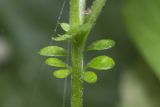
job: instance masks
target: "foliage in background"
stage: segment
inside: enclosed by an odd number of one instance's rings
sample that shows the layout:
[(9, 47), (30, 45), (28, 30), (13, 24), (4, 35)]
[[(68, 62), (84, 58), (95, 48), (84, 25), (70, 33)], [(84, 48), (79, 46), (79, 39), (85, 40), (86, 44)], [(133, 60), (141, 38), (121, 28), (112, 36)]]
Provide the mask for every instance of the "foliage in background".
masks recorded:
[(148, 63), (152, 68), (155, 74), (160, 80), (160, 29), (159, 31), (160, 25), (160, 0), (126, 0), (126, 2), (123, 8), (124, 15), (124, 19), (125, 23), (126, 23), (130, 38), (132, 39), (134, 43), (138, 48), (142, 55), (146, 60)]
[[(159, 0), (108, 0), (108, 3), (100, 17), (95, 28), (92, 32), (92, 35), (96, 38), (90, 37), (89, 42), (102, 38), (111, 38), (115, 40), (117, 45), (113, 50), (107, 52), (105, 51), (86, 54), (86, 63), (92, 59), (92, 57), (99, 55), (102, 53), (114, 57), (117, 64), (114, 71), (97, 73), (97, 75), (101, 77), (95, 85), (86, 85), (85, 96), (85, 102), (86, 107), (119, 107), (123, 101), (122, 107), (145, 107), (159, 107), (160, 83), (153, 68), (160, 66), (156, 64), (152, 66), (151, 70), (149, 61), (144, 61), (144, 59), (155, 57), (154, 54), (159, 52), (157, 47), (157, 51), (149, 52), (153, 55), (150, 57), (144, 57), (144, 54), (149, 54), (143, 52), (139, 44), (147, 46), (150, 42), (146, 42), (147, 37), (140, 35), (132, 30), (139, 28), (143, 33), (146, 31), (150, 31), (150, 29), (158, 29), (154, 25), (159, 26), (159, 24), (157, 23), (152, 26), (148, 24), (150, 22), (152, 25), (153, 19), (149, 13), (154, 14), (155, 6), (159, 5)], [(11, 43), (15, 52), (12, 61), (4, 66), (2, 70), (0, 66), (0, 107), (12, 106), (13, 107), (60, 107), (62, 102), (63, 81), (53, 78), (51, 74), (54, 69), (42, 64), (42, 60), (40, 56), (36, 54), (39, 49), (40, 48), (47, 44), (53, 31), (57, 18), (62, 2), (61, 0), (0, 0), (0, 28), (4, 29), (5, 31), (4, 37)], [(149, 27), (149, 30), (142, 30), (138, 25), (142, 22)], [(64, 11), (63, 20), (67, 20), (68, 14), (68, 5)], [(149, 39), (155, 43), (159, 40), (154, 39), (155, 35), (151, 35)], [(144, 15), (144, 19), (148, 21), (140, 20), (140, 16)], [(145, 44), (141, 44), (136, 38), (138, 38)], [(124, 9), (124, 10), (123, 17), (121, 15), (121, 10)], [(138, 41), (138, 43), (134, 42), (132, 43), (130, 40)], [(126, 26), (127, 30), (124, 27), (124, 21)], [(66, 102), (69, 102), (69, 97), (68, 97)], [(153, 43), (151, 47), (155, 48)], [(153, 58), (158, 60), (159, 57)], [(66, 107), (70, 107), (68, 103)], [(146, 5), (147, 2), (150, 6)], [(156, 16), (159, 17), (157, 12)], [(131, 18), (130, 15), (134, 15)], [(148, 20), (147, 17), (151, 17)], [(137, 25), (133, 24), (137, 22)], [(130, 39), (127, 39), (129, 35)], [(138, 37), (144, 37), (141, 39)], [(65, 46), (63, 43), (61, 46)], [(138, 47), (139, 51), (136, 50)], [(159, 31), (157, 30), (154, 33)]]
[[(128, 35), (133, 42), (135, 46), (138, 50), (140, 52), (141, 56), (139, 56), (139, 61), (134, 62), (134, 64), (130, 65), (130, 68), (127, 67), (122, 78), (123, 78), (121, 84), (121, 101), (122, 107), (134, 107), (135, 105), (139, 107), (159, 107), (160, 103), (160, 92), (159, 94), (160, 86), (160, 65), (159, 67), (160, 61), (159, 55), (160, 53), (160, 34), (159, 30), (160, 24), (160, 12), (159, 14), (160, 8), (160, 1), (158, 0), (125, 0), (122, 10), (123, 12), (124, 21), (127, 29)], [(142, 62), (142, 59), (146, 60)]]

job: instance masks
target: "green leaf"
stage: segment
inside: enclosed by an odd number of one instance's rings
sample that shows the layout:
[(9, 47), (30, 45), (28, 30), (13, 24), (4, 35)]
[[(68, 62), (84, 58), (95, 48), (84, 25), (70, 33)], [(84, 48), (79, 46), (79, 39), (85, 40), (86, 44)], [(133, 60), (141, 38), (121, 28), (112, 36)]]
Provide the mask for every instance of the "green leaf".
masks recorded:
[(72, 39), (73, 36), (71, 35), (66, 34), (62, 35), (58, 35), (57, 37), (52, 37), (52, 40), (59, 41), (63, 41)]
[(111, 58), (107, 56), (99, 56), (97, 57), (92, 59), (87, 65), (87, 67), (88, 67), (99, 70), (106, 70), (110, 69), (114, 67), (115, 63), (112, 58)]
[(60, 23), (61, 28), (65, 31), (66, 31), (66, 32), (70, 30), (70, 25), (67, 23)]
[(66, 64), (61, 60), (57, 58), (49, 58), (44, 62), (48, 65), (58, 67), (67, 67), (67, 64)]
[(111, 48), (115, 45), (115, 42), (112, 40), (106, 39), (102, 39), (104, 40), (100, 40), (93, 42), (89, 47), (88, 45), (88, 50), (103, 50)]
[(66, 78), (68, 75), (69, 77), (70, 71), (66, 69), (60, 69), (62, 70), (57, 70), (53, 72), (53, 76), (57, 78), (61, 78), (59, 79)]
[(62, 48), (57, 46), (46, 46), (48, 47), (42, 48), (39, 52), (39, 54), (45, 56), (65, 56), (67, 52)]
[(84, 72), (83, 77), (84, 81), (86, 81), (88, 83), (95, 83), (97, 80), (97, 76), (94, 72), (88, 71), (89, 72)]
[(155, 74), (160, 81), (160, 57), (159, 59), (160, 53), (160, 7), (160, 0), (131, 0), (130, 2), (126, 2), (123, 9), (124, 22), (125, 22), (127, 30), (129, 34), (128, 35), (137, 49), (138, 49), (141, 55), (145, 60), (146, 62)]

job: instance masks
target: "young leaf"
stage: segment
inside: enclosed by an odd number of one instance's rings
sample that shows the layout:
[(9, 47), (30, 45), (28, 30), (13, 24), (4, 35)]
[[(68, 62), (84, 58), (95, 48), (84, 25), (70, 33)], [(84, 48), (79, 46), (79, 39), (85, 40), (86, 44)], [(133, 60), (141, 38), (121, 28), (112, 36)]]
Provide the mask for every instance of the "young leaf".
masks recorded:
[(55, 77), (60, 79), (65, 78), (68, 76), (69, 76), (70, 72), (70, 71), (66, 69), (61, 69), (63, 70), (57, 70), (53, 72), (53, 76), (55, 76)]
[(67, 67), (67, 64), (66, 64), (61, 60), (57, 58), (49, 58), (44, 62), (48, 65), (58, 67)]
[(66, 34), (62, 35), (58, 35), (57, 37), (52, 37), (52, 40), (59, 41), (63, 41), (72, 39), (73, 36), (71, 35)]
[(48, 46), (44, 48), (42, 48), (39, 52), (39, 54), (43, 56), (65, 56), (67, 52), (62, 48), (57, 46)]
[(84, 81), (86, 81), (88, 83), (95, 83), (97, 80), (97, 75), (93, 72), (87, 71), (89, 72), (84, 72), (83, 77)]
[(87, 65), (87, 67), (88, 67), (99, 70), (106, 70), (110, 69), (114, 67), (115, 63), (112, 58), (111, 58), (107, 56), (99, 56), (97, 57), (92, 59)]
[(89, 47), (88, 45), (88, 50), (103, 50), (111, 48), (115, 45), (115, 42), (112, 40), (106, 39), (102, 39), (104, 40), (100, 40), (93, 42)]
[(70, 30), (70, 25), (66, 23), (60, 23), (61, 28), (65, 31), (66, 31), (66, 32)]

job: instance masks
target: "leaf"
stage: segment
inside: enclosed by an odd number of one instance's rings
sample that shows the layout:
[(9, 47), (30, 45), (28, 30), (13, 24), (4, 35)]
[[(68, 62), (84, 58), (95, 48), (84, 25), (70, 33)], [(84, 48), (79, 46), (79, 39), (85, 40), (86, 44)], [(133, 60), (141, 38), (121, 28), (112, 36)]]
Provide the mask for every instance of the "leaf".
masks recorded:
[(58, 67), (67, 67), (67, 64), (66, 64), (61, 60), (57, 58), (49, 58), (44, 62), (48, 65)]
[(66, 78), (68, 75), (69, 77), (70, 71), (66, 69), (60, 69), (62, 70), (57, 70), (53, 72), (53, 76), (57, 78), (61, 78), (59, 79)]
[(88, 46), (88, 50), (103, 50), (111, 48), (115, 45), (115, 42), (112, 40), (106, 39), (102, 39), (104, 40), (99, 40), (94, 42), (90, 45)]
[(140, 52), (141, 56), (142, 55), (146, 62), (151, 68), (153, 72), (157, 77), (160, 81), (160, 57), (159, 59), (160, 53), (160, 29), (159, 31), (160, 25), (160, 0), (131, 0), (130, 2), (126, 2), (125, 6), (123, 9), (124, 20), (127, 27), (129, 33), (128, 35), (133, 42), (136, 47)]
[(59, 41), (63, 41), (72, 39), (73, 36), (71, 35), (66, 34), (62, 35), (58, 35), (57, 37), (52, 37), (52, 40)]
[(45, 56), (65, 56), (67, 52), (62, 48), (57, 46), (46, 46), (48, 47), (42, 48), (39, 52), (39, 54)]
[(86, 81), (88, 83), (95, 83), (97, 80), (97, 76), (94, 72), (88, 71), (89, 72), (84, 72), (83, 77), (84, 81)]
[(99, 70), (106, 70), (110, 69), (114, 67), (115, 63), (112, 58), (111, 58), (107, 56), (99, 56), (97, 57), (92, 59), (87, 65), (87, 67), (88, 67)]
[(65, 31), (66, 31), (66, 32), (70, 30), (70, 25), (67, 23), (60, 23), (61, 28)]

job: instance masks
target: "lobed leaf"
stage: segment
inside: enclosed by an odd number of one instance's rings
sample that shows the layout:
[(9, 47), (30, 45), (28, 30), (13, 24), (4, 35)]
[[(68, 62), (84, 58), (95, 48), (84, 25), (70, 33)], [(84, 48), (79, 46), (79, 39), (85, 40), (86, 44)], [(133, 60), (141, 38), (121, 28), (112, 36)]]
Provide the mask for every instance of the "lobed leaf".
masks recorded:
[(97, 80), (97, 76), (94, 72), (88, 71), (89, 72), (84, 72), (83, 77), (84, 81), (88, 83), (95, 83)]
[(48, 46), (44, 48), (42, 48), (39, 52), (39, 54), (43, 56), (65, 56), (67, 52), (65, 51), (66, 50), (61, 47), (55, 46)]
[(61, 60), (57, 58), (49, 58), (44, 62), (48, 65), (58, 67), (67, 67), (67, 64), (66, 64)]
[(66, 69), (60, 69), (62, 70), (57, 70), (53, 72), (53, 76), (57, 78), (61, 79), (65, 78), (70, 75), (70, 71)]
[(65, 35), (59, 35), (56, 37), (52, 37), (52, 40), (59, 41), (63, 41), (72, 39), (73, 36), (68, 34), (63, 34)]
[(114, 67), (115, 63), (113, 59), (107, 56), (99, 56), (97, 57), (92, 59), (87, 65), (87, 67), (88, 67), (98, 70), (106, 70), (110, 69)]
[(70, 30), (70, 25), (67, 23), (60, 23), (61, 28), (65, 31), (66, 31), (66, 32)]
[(89, 45), (87, 49), (90, 50), (103, 50), (111, 48), (115, 45), (115, 42), (113, 40), (107, 39), (102, 39), (104, 40), (99, 40), (94, 42), (90, 45)]

